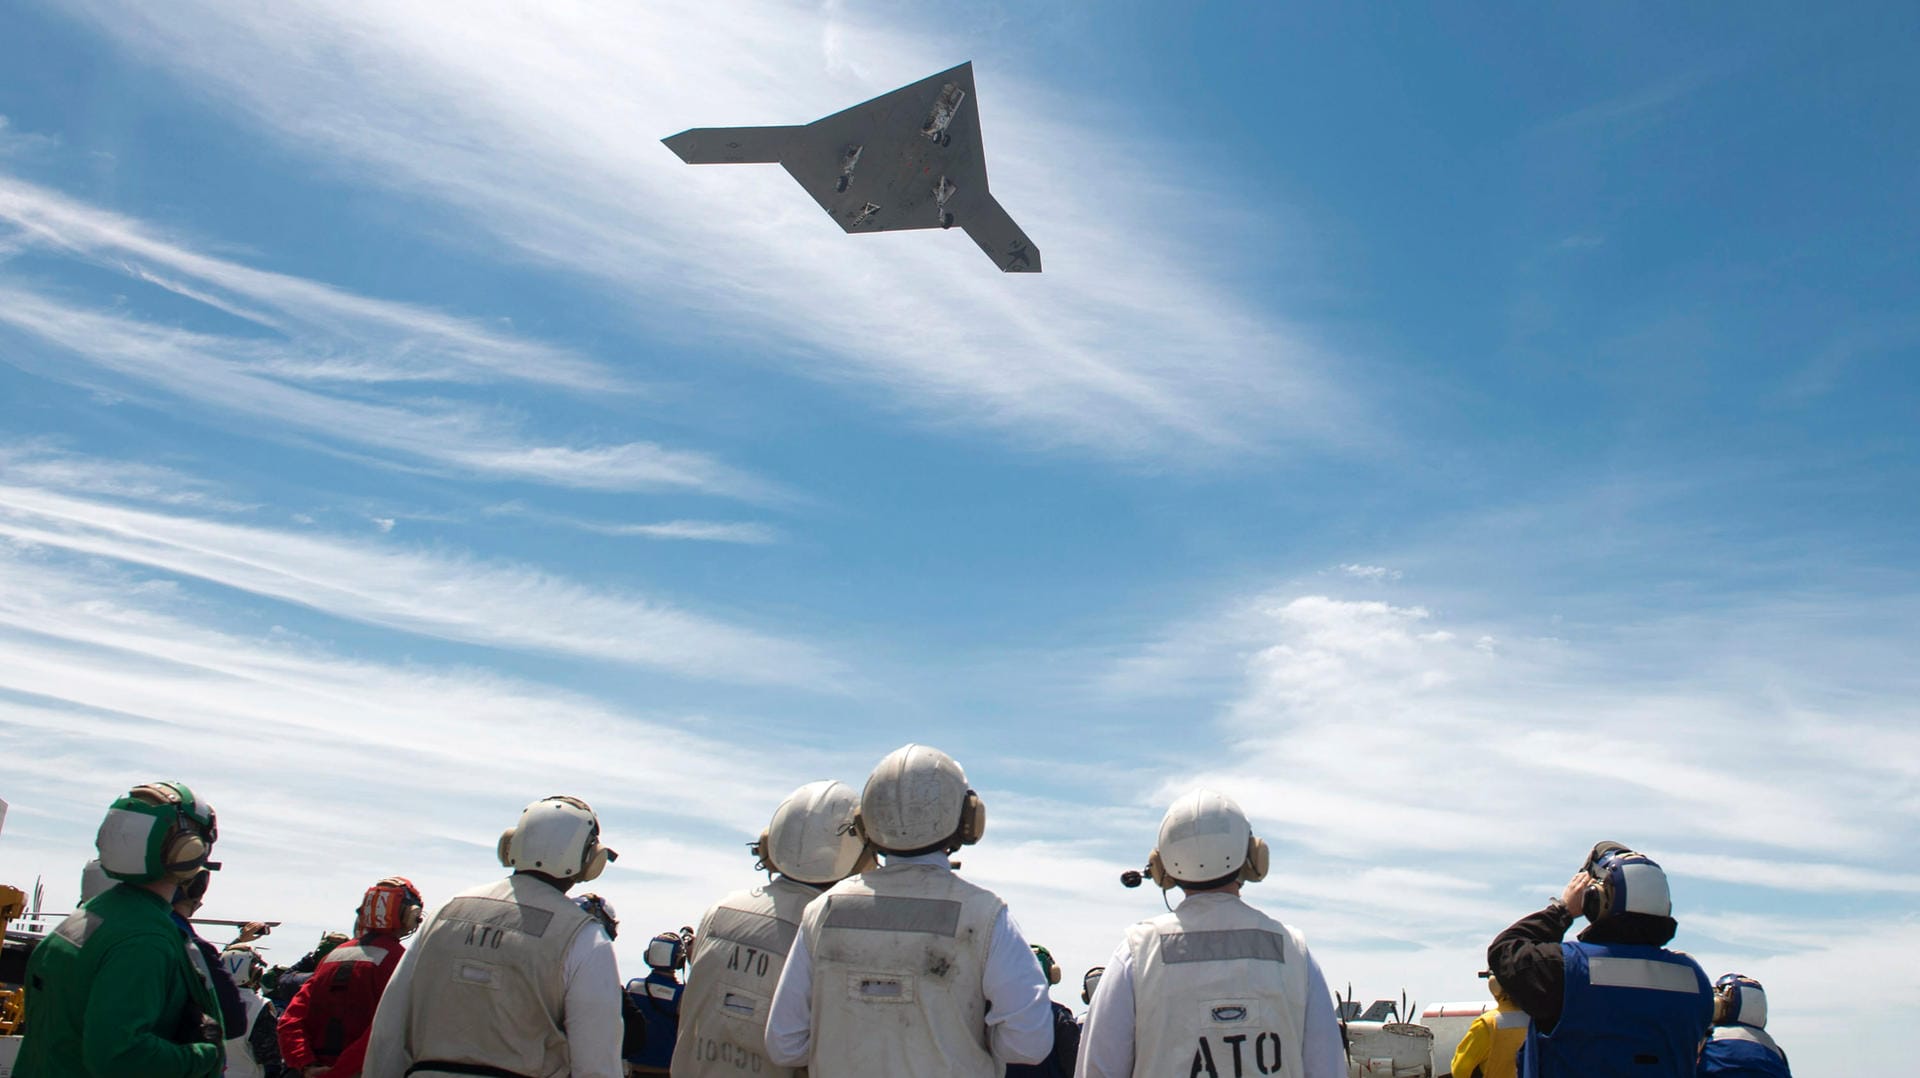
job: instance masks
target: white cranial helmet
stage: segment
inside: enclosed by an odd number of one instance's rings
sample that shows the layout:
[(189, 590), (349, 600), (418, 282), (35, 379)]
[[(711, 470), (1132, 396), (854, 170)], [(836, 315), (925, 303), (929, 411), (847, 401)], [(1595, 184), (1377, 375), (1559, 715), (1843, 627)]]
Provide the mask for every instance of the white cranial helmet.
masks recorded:
[(913, 855), (943, 850), (950, 852), (978, 840), (985, 827), (985, 808), (971, 788), (960, 765), (945, 753), (930, 747), (910, 743), (885, 757), (870, 774), (860, 799), (860, 825), (867, 840), (880, 850), (897, 855)]
[(233, 944), (220, 954), (219, 963), (236, 985), (247, 988), (258, 988), (267, 969), (266, 960), (248, 944)]
[(1157, 883), (1164, 888), (1176, 884), (1196, 885), (1222, 883), (1233, 877), (1254, 882), (1266, 875), (1268, 855), (1265, 843), (1254, 837), (1247, 817), (1235, 801), (1218, 792), (1202, 789), (1181, 796), (1171, 805), (1160, 827), (1156, 849), (1149, 861)]
[(500, 863), (517, 871), (532, 871), (563, 880), (583, 882), (597, 878), (609, 862), (617, 859), (617, 853), (600, 845), (598, 818), (587, 803), (577, 798), (555, 795), (527, 805), (515, 827), (501, 835), (498, 847)]
[(824, 886), (845, 878), (855, 871), (866, 848), (855, 826), (860, 797), (848, 786), (832, 779), (809, 783), (796, 789), (775, 811), (756, 851), (767, 869), (801, 882)]

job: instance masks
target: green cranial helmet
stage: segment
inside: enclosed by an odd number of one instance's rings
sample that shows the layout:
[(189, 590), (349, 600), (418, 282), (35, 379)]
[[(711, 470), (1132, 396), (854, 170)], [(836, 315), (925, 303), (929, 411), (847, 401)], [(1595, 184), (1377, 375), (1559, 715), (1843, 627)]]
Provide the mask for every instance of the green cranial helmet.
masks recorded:
[(141, 884), (170, 879), (183, 883), (204, 869), (219, 867), (208, 860), (217, 835), (216, 814), (211, 806), (198, 799), (186, 785), (174, 782), (159, 782), (139, 786), (113, 802), (97, 833), (96, 844), (102, 869), (114, 880)]

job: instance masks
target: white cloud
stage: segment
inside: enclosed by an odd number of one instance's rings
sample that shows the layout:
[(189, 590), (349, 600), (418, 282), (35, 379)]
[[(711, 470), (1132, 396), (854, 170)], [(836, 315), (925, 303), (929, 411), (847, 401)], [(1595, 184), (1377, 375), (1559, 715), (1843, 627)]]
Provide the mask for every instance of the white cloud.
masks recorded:
[[(21, 238), (38, 246), (121, 270), (136, 278), (302, 341), (304, 350), (276, 347), (260, 359), (280, 359), (274, 373), (315, 380), (519, 380), (576, 390), (613, 391), (624, 387), (606, 367), (559, 348), (498, 332), (479, 323), (426, 308), (362, 296), (306, 279), (257, 269), (201, 252), (165, 237), (149, 224), (99, 209), (14, 178), (0, 175), (0, 222), (11, 224)], [(358, 354), (350, 357), (327, 354), (344, 347)]]
[[(533, 20), (511, 5), (362, 4), (170, 5), (164, 18), (141, 6), (102, 2), (80, 8), (132, 52), (183, 75), (305, 152), (449, 206), (519, 251), (602, 280), (615, 294), (691, 308), (659, 331), (766, 352), (768, 335), (785, 342), (775, 361), (819, 378), (870, 381), (925, 414), (1008, 428), (1029, 441), (1085, 446), (1124, 456), (1209, 455), (1278, 445), (1336, 445), (1378, 438), (1299, 332), (1207, 281), (1234, 273), (1183, 230), (1242, 210), (1222, 192), (1184, 186), (1180, 151), (1141, 140), (1115, 101), (1060, 98), (1000, 64), (980, 68), (981, 106), (997, 194), (1046, 251), (1047, 272), (1036, 278), (998, 275), (959, 234), (841, 235), (779, 168), (687, 168), (655, 140), (690, 125), (808, 121), (946, 65), (955, 42), (934, 49), (886, 29), (888, 14), (818, 12), (770, 3), (720, 14), (697, 3), (552, 7)], [(831, 62), (833, 55), (875, 58), (861, 67)]]
[[(16, 814), (8, 828), (10, 870), (48, 873), (52, 902), (67, 902), (101, 808), (126, 786), (158, 776), (184, 779), (219, 809), (225, 862), (207, 914), (286, 919), (274, 957), (289, 962), (320, 928), (338, 927), (366, 883), (396, 871), (414, 877), (435, 903), (493, 873), (492, 838), (532, 798), (564, 790), (594, 803), (622, 860), (599, 885), (638, 923), (631, 933), (644, 941), (654, 916), (679, 924), (727, 887), (747, 882), (749, 858), (733, 844), (755, 834), (775, 801), (801, 779), (848, 772), (848, 761), (754, 730), (761, 753), (742, 753), (733, 728), (711, 735), (690, 733), (702, 716), (633, 714), (574, 693), (480, 669), (359, 661), (286, 633), (242, 634), (208, 629), (206, 605), (151, 584), (144, 574), (50, 559), (0, 543), (0, 728), (12, 750), (0, 764)], [(647, 901), (622, 901), (642, 886)]]
[(840, 664), (808, 645), (698, 615), (614, 589), (580, 583), (528, 567), (471, 559), (459, 555), (142, 510), (28, 487), (0, 485), (0, 538), (158, 569), (372, 625), (490, 647), (546, 651), (653, 667), (691, 676), (839, 691), (847, 674)]
[(604, 534), (674, 540), (689, 540), (761, 545), (778, 541), (779, 533), (767, 525), (751, 522), (724, 522), (689, 520), (674, 520), (656, 523), (607, 524), (575, 521), (576, 526)]
[[(1298, 916), (1334, 980), (1358, 980), (1362, 995), (1391, 993), (1400, 984), (1445, 997), (1475, 998), (1470, 976), (1494, 932), (1554, 894), (1592, 841), (1606, 836), (1636, 844), (1670, 867), (1683, 945), (1716, 972), (1752, 967), (1783, 1000), (1781, 1032), (1807, 1058), (1870, 1058), (1855, 1042), (1868, 1029), (1891, 1029), (1919, 995), (1902, 952), (1871, 947), (1875, 934), (1912, 931), (1901, 900), (1920, 885), (1896, 860), (1915, 844), (1913, 670), (1891, 665), (1834, 687), (1829, 655), (1912, 646), (1911, 621), (1903, 607), (1869, 623), (1840, 620), (1868, 603), (1842, 600), (1824, 617), (1789, 599), (1776, 610), (1736, 610), (1633, 625), (1630, 632), (1544, 641), (1504, 626), (1467, 624), (1425, 607), (1346, 599), (1291, 587), (1233, 602), (1213, 616), (1186, 620), (1142, 651), (1150, 665), (1176, 655), (1178, 671), (1238, 670), (1214, 737), (1185, 737), (1141, 803), (1158, 804), (1193, 784), (1215, 785), (1238, 798), (1276, 847), (1277, 880), (1259, 896)], [(1893, 922), (1858, 918), (1859, 902), (1879, 903)], [(1880, 994), (1838, 987), (1852, 977)], [(1763, 627), (1798, 625), (1777, 639)]]
[[(287, 377), (288, 356), (277, 342), (189, 331), (74, 306), (28, 290), (0, 285), (0, 325), (11, 326), (156, 392), (253, 421), (266, 437), (300, 436), (320, 446), (359, 452), (372, 450), (466, 474), (590, 489), (631, 490), (674, 488), (765, 500), (786, 496), (776, 487), (701, 453), (642, 442), (584, 447), (545, 445), (529, 440), (508, 416), (441, 396), (371, 399), (317, 390)], [(36, 364), (22, 349), (8, 349), (5, 358), (49, 376), (87, 382), (88, 370), (70, 362)]]
[(1374, 583), (1378, 583), (1399, 581), (1403, 575), (1401, 570), (1378, 566), (1348, 563), (1340, 566), (1341, 571), (1349, 576)]

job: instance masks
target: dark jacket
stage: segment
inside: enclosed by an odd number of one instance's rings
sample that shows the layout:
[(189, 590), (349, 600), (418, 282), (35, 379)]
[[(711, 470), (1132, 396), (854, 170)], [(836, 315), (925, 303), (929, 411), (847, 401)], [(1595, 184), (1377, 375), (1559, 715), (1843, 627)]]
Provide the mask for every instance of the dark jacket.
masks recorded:
[[(1498, 935), (1487, 950), (1488, 968), (1500, 982), (1508, 997), (1532, 1018), (1536, 1031), (1549, 1034), (1560, 1018), (1565, 992), (1565, 974), (1561, 940), (1575, 919), (1571, 912), (1557, 901), (1535, 913), (1525, 916)], [(1623, 914), (1590, 924), (1577, 938), (1583, 942), (1663, 946), (1674, 937), (1678, 925), (1672, 918), (1641, 914)]]

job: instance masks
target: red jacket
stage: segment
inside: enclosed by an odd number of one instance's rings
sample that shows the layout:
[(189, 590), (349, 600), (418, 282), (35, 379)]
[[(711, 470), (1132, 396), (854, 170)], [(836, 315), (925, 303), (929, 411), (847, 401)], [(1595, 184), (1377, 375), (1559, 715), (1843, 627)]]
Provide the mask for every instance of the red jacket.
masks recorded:
[(279, 1022), (278, 1037), (283, 1061), (288, 1068), (304, 1068), (320, 1065), (331, 1067), (330, 1078), (355, 1078), (360, 1074), (377, 1005), (405, 949), (392, 934), (371, 933), (332, 950), (289, 1002)]

